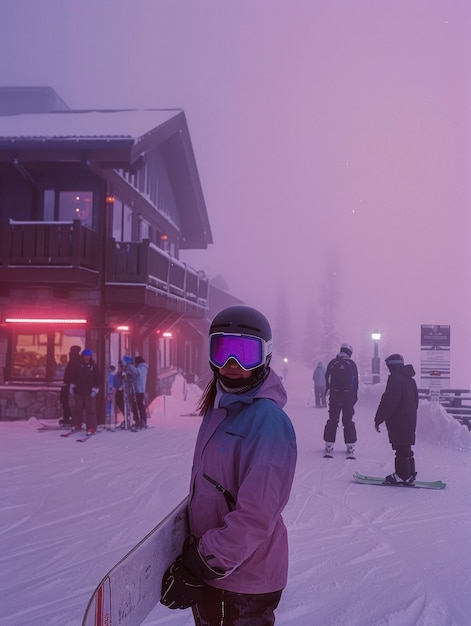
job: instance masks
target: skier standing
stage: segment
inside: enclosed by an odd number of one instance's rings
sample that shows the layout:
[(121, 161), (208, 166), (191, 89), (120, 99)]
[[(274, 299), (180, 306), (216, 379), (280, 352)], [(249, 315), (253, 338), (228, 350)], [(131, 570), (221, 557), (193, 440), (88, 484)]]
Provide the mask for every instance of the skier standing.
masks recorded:
[(106, 415), (108, 426), (111, 427), (112, 421), (113, 408), (114, 402), (114, 382), (116, 367), (112, 365), (108, 367), (107, 399), (106, 408)]
[(358, 370), (356, 364), (351, 358), (353, 350), (351, 345), (343, 343), (337, 356), (329, 362), (325, 375), (326, 385), (326, 390), (329, 394), (329, 416), (324, 429), (325, 454), (330, 457), (333, 452), (340, 415), (342, 415), (344, 441), (347, 448), (347, 456), (353, 456), (357, 439), (356, 428), (353, 420), (354, 408), (358, 398)]
[(236, 306), (221, 311), (214, 319), (210, 328), (210, 366), (214, 374), (201, 399), (199, 409), (203, 419), (196, 442), (190, 485), (189, 518), (190, 532), (196, 539), (168, 569), (163, 578), (161, 602), (170, 608), (192, 608), (196, 626), (247, 624), (266, 626), (274, 624), (274, 614), (287, 580), (288, 558), (287, 532), (281, 514), (289, 498), (296, 462), (296, 441), (292, 424), (282, 408), (286, 401), (286, 392), (280, 379), (270, 368), (272, 349), (272, 333), (267, 319), (258, 311), (250, 307)]
[(75, 366), (71, 376), (71, 390), (73, 391), (74, 399), (72, 426), (72, 431), (77, 431), (81, 430), (83, 413), (85, 410), (86, 416), (87, 435), (95, 434), (97, 426), (96, 397), (99, 391), (100, 377), (97, 367), (92, 357), (92, 351), (88, 349), (84, 349), (81, 354), (81, 358)]
[(123, 368), (123, 364), (122, 360), (118, 360), (118, 369), (115, 374), (113, 381), (113, 385), (115, 392), (115, 403), (117, 408), (122, 414), (124, 417), (124, 403), (123, 380), (124, 375)]
[(139, 429), (147, 428), (147, 415), (145, 403), (145, 394), (148, 371), (148, 365), (142, 356), (136, 356), (134, 360), (134, 365), (132, 362), (128, 364), (128, 368), (132, 375), (135, 395), (135, 406), (134, 417), (135, 427)]
[(387, 383), (375, 416), (375, 428), (379, 433), (382, 422), (386, 424), (390, 442), (395, 454), (395, 472), (386, 477), (386, 483), (414, 485), (416, 475), (414, 454), (411, 446), (415, 444), (415, 434), (417, 421), (418, 395), (417, 385), (414, 379), (415, 372), (412, 364), (404, 365), (404, 357), (399, 354), (392, 354), (384, 360), (390, 372)]

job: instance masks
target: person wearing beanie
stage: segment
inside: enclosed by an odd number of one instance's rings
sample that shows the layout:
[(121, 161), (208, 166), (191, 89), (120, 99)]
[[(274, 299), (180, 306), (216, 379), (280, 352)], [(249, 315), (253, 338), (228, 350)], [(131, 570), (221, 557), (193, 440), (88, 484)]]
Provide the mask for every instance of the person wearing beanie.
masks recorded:
[(390, 443), (395, 453), (395, 472), (385, 477), (385, 481), (392, 484), (400, 484), (411, 485), (415, 484), (416, 472), (414, 454), (412, 448), (415, 442), (418, 406), (419, 402), (417, 385), (414, 379), (415, 371), (411, 364), (405, 365), (403, 355), (395, 353), (386, 358), (385, 362), (390, 372), (388, 377), (385, 391), (382, 396), (374, 420), (376, 431), (381, 432), (380, 425), (385, 423), (388, 433)]
[(83, 414), (85, 412), (86, 419), (87, 435), (91, 435), (96, 432), (97, 424), (96, 397), (99, 391), (100, 383), (100, 375), (97, 366), (92, 357), (92, 351), (89, 349), (84, 349), (71, 374), (71, 391), (73, 392), (74, 404), (72, 415), (72, 430), (77, 431), (81, 431)]
[(220, 312), (211, 323), (209, 339), (209, 359), (213, 377), (203, 394), (198, 408), (203, 417), (196, 443), (191, 474), (188, 511), (190, 535), (195, 539), (170, 566), (163, 576), (161, 603), (172, 609), (192, 607), (195, 624), (274, 624), (274, 614), (287, 581), (288, 569), (288, 552), (287, 531), (281, 514), (289, 499), (296, 463), (296, 438), (290, 419), (283, 410), (287, 397), (280, 377), (271, 369), (272, 343), (271, 329), (266, 318), (258, 310), (244, 306), (233, 306)]
[(325, 378), (329, 404), (328, 411), (329, 415), (324, 430), (325, 456), (332, 457), (340, 416), (342, 416), (343, 432), (344, 441), (346, 446), (348, 458), (354, 458), (355, 450), (355, 444), (357, 440), (356, 426), (353, 420), (354, 408), (358, 398), (358, 385), (359, 381), (357, 365), (351, 358), (353, 351), (351, 344), (343, 343), (340, 347), (340, 351), (335, 358), (330, 361), (326, 370)]

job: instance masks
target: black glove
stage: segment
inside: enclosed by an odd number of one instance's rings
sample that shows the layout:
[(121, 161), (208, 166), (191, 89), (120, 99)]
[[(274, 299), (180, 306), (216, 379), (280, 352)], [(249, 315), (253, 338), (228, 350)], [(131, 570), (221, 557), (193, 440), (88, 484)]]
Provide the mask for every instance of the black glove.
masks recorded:
[(177, 558), (169, 567), (164, 574), (162, 581), (161, 603), (171, 609), (184, 609), (189, 607), (198, 601), (201, 596), (203, 585), (203, 580), (213, 580), (224, 576), (224, 572), (217, 568), (213, 569), (207, 565), (197, 548), (197, 543), (195, 539), (191, 546), (180, 555)]
[(381, 432), (379, 424), (375, 423), (375, 430), (379, 433)]
[(162, 581), (162, 591), (160, 601), (161, 603), (171, 609), (185, 609), (196, 603), (201, 597), (203, 586), (202, 580), (196, 577), (180, 563), (181, 555), (176, 561), (171, 564), (164, 574)]

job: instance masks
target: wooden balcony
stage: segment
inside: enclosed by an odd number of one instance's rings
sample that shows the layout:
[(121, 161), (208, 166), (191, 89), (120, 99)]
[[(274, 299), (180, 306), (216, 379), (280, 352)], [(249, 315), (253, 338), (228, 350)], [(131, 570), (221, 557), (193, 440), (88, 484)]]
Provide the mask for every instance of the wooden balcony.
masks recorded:
[(147, 240), (137, 243), (110, 241), (107, 249), (105, 299), (108, 304), (115, 302), (134, 302), (142, 305), (159, 306), (184, 312), (203, 312), (207, 308), (209, 287), (207, 279), (200, 273), (174, 258)]
[(11, 220), (1, 220), (0, 225), (0, 281), (5, 284), (12, 283), (17, 285), (26, 283), (45, 284), (72, 284), (91, 288), (98, 287), (103, 263), (100, 242), (98, 233), (82, 225), (79, 219), (69, 222), (18, 222)]
[(104, 290), (104, 303), (109, 304), (133, 304), (155, 306), (185, 312), (203, 314), (207, 306), (208, 296), (208, 281), (204, 276), (168, 254), (147, 240), (140, 242), (117, 242), (111, 238), (104, 246), (100, 234), (83, 225), (78, 219), (71, 222), (18, 222), (4, 219), (0, 224), (0, 281), (4, 284), (26, 285), (31, 284), (64, 285)]

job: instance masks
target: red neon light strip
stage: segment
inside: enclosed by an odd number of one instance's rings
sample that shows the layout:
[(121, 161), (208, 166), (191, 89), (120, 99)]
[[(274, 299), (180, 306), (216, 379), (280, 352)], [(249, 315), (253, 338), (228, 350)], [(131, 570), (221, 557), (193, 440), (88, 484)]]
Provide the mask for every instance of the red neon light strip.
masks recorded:
[(75, 324), (86, 324), (88, 320), (84, 319), (77, 319), (55, 318), (5, 318), (5, 323), (31, 323), (54, 324), (60, 323)]

